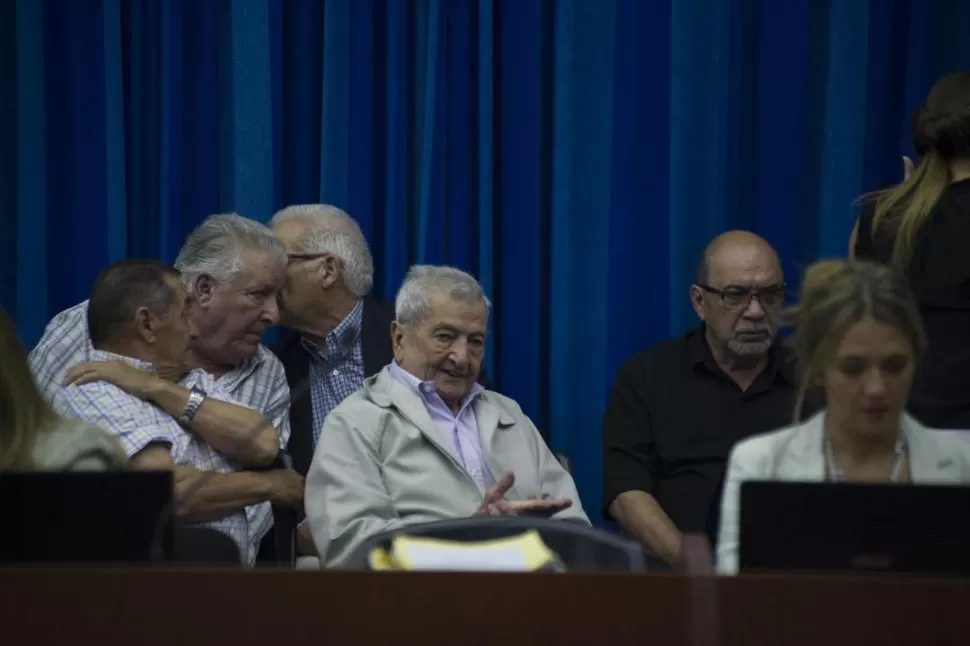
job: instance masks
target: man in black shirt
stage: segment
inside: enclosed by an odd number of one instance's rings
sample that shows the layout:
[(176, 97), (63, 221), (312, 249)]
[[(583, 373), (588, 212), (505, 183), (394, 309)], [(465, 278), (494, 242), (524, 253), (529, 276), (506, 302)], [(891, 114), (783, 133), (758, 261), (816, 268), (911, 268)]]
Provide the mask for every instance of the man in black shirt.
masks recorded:
[(604, 513), (671, 567), (679, 565), (683, 532), (707, 532), (713, 546), (717, 531), (722, 481), (730, 449), (740, 439), (790, 424), (793, 414), (794, 390), (792, 366), (776, 340), (780, 315), (786, 288), (777, 254), (765, 240), (749, 232), (733, 231), (717, 236), (704, 251), (690, 295), (694, 308), (702, 323), (700, 328), (635, 355), (619, 371), (604, 420)]

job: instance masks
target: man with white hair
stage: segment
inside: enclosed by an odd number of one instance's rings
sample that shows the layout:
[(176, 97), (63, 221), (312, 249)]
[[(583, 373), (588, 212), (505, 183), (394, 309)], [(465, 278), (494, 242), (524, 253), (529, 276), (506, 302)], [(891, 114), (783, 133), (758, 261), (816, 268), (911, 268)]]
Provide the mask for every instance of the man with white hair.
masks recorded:
[(534, 425), (513, 400), (485, 389), (477, 382), (484, 354), (489, 303), (477, 281), (465, 272), (449, 267), (416, 266), (411, 269), (396, 298), (396, 318), (392, 326), (393, 361), (375, 376), (366, 379), (362, 388), (339, 404), (326, 418), (308, 475), (305, 506), (312, 537), (323, 563), (334, 567), (345, 563), (364, 540), (378, 533), (410, 524), (477, 515), (542, 515), (588, 523), (572, 479), (550, 451)]
[[(393, 307), (369, 296), (373, 283), (373, 259), (366, 240), (359, 226), (346, 212), (332, 205), (306, 204), (286, 207), (273, 216), (270, 225), (287, 250), (288, 265), (285, 283), (279, 294), (280, 316), (283, 325), (276, 350), (284, 366), (291, 389), (308, 382), (309, 388), (290, 403), (291, 434), (287, 449), (295, 470), (306, 476), (325, 418), (342, 400), (360, 388), (365, 377), (378, 373), (392, 358), (390, 335)], [(306, 556), (315, 552), (307, 525), (300, 525), (297, 547)]]
[(366, 377), (378, 373), (392, 358), (390, 328), (393, 317), (392, 307), (370, 297), (374, 272), (372, 256), (360, 227), (348, 214), (334, 206), (320, 204), (292, 205), (276, 213), (269, 224), (287, 249), (288, 263), (286, 281), (279, 295), (281, 321), (284, 326), (276, 351), (284, 365), (291, 387), (309, 379), (309, 392), (291, 402), (291, 435), (288, 451), (298, 472), (306, 474), (325, 418), (342, 400), (359, 389)]
[[(283, 367), (274, 354), (260, 343), (265, 330), (279, 321), (277, 294), (285, 279), (286, 257), (282, 244), (265, 225), (233, 214), (209, 215), (187, 238), (175, 262), (189, 295), (188, 317), (199, 332), (190, 342), (190, 367), (203, 369), (215, 379), (219, 388), (239, 403), (261, 412), (277, 431), (278, 440), (274, 453), (289, 440), (289, 391)], [(84, 363), (102, 378), (138, 397), (147, 394), (140, 389), (130, 389), (131, 384), (118, 383), (115, 372), (90, 361), (94, 355), (87, 322), (88, 300), (56, 315), (29, 356), (31, 368), (40, 388), (49, 400), (60, 390), (71, 367)], [(232, 418), (198, 428), (187, 422), (187, 430), (197, 434), (210, 445), (221, 447), (242, 466), (261, 466), (267, 463), (265, 451), (254, 451), (251, 443), (261, 437), (259, 428), (240, 428)], [(149, 401), (175, 419), (187, 419), (188, 413), (198, 409), (208, 393), (183, 389), (178, 396)], [(245, 507), (256, 543), (269, 530), (273, 519), (268, 503)], [(265, 490), (264, 500), (275, 500), (275, 493)], [(240, 499), (252, 499), (253, 492), (240, 492)], [(154, 393), (164, 389), (143, 389)]]

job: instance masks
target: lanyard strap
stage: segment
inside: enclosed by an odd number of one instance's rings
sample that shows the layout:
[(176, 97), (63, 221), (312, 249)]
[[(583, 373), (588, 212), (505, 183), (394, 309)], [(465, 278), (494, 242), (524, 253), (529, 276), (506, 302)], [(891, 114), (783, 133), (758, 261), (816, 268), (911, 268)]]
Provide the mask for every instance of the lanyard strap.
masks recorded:
[[(823, 447), (826, 463), (826, 479), (835, 482), (845, 482), (845, 477), (844, 472), (838, 463), (835, 457), (826, 433), (823, 437)], [(905, 454), (907, 449), (905, 440), (901, 434), (895, 445), (893, 463), (890, 477), (890, 481), (894, 483), (899, 481), (902, 463), (902, 459)]]

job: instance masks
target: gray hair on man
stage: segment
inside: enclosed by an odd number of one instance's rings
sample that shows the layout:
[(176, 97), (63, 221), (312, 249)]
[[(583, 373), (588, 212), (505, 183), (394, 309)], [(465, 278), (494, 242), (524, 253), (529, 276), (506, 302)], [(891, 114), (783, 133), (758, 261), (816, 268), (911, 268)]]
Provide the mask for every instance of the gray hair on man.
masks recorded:
[(472, 275), (453, 267), (447, 266), (415, 265), (410, 268), (396, 297), (395, 304), (395, 317), (398, 324), (409, 326), (418, 325), (430, 316), (434, 297), (438, 295), (443, 295), (455, 300), (472, 303), (483, 302), (486, 309), (486, 316), (490, 313), (491, 304), (479, 282)]
[(220, 283), (229, 282), (243, 267), (243, 251), (260, 251), (275, 257), (285, 266), (287, 261), (285, 247), (265, 224), (232, 213), (208, 215), (187, 237), (173, 265), (181, 272), (184, 284), (191, 289), (199, 276), (208, 275)]
[(290, 205), (276, 213), (270, 221), (270, 226), (275, 227), (289, 220), (302, 220), (309, 226), (301, 242), (301, 251), (312, 253), (325, 253), (330, 254), (340, 260), (342, 277), (345, 286), (353, 295), (359, 298), (367, 295), (373, 286), (374, 272), (372, 256), (366, 240), (357, 222), (346, 212), (335, 206), (323, 204)]

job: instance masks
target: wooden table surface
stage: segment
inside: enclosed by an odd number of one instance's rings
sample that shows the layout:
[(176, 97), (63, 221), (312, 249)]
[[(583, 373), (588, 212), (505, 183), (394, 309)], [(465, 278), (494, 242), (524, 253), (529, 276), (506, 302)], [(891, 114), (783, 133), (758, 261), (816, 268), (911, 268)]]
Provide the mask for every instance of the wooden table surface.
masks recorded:
[(272, 570), (84, 569), (7, 569), (0, 569), (0, 644), (269, 644), (535, 644), (540, 646), (565, 644), (728, 645), (910, 644), (917, 646), (970, 643), (970, 581), (953, 579), (837, 578), (772, 576), (721, 578), (677, 575), (401, 573)]

